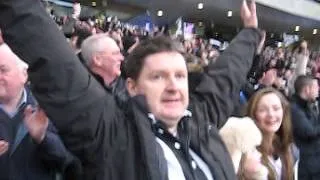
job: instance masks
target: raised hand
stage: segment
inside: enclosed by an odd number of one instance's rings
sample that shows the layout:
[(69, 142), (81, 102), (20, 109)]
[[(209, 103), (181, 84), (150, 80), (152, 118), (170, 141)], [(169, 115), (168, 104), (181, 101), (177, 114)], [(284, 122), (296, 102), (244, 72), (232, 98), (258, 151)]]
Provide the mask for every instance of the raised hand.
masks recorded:
[(73, 4), (73, 10), (72, 17), (76, 19), (78, 19), (80, 15), (81, 11), (81, 7), (80, 3), (76, 2)]
[(257, 28), (258, 26), (258, 20), (256, 12), (256, 5), (254, 0), (252, 0), (250, 5), (249, 7), (246, 0), (243, 0), (242, 6), (241, 9), (241, 16), (244, 26), (244, 27), (249, 28)]
[(24, 112), (25, 117), (24, 118), (24, 122), (28, 130), (30, 135), (37, 143), (41, 143), (45, 136), (49, 122), (47, 117), (45, 113), (42, 109), (38, 108), (34, 111), (32, 107), (31, 106), (27, 106)]
[(302, 50), (302, 54), (305, 56), (309, 56), (310, 54), (309, 50), (308, 49), (308, 45), (307, 41), (302, 41), (300, 45), (300, 46)]

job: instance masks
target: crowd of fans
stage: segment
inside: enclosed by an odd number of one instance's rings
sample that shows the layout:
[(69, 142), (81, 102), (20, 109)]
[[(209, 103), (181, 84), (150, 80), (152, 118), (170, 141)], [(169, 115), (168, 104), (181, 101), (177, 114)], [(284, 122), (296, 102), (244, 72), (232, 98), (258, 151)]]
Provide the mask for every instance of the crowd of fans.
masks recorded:
[[(125, 25), (119, 21), (116, 17), (110, 18), (105, 17), (103, 21), (88, 17), (89, 18), (79, 18), (80, 12), (75, 10), (72, 17), (63, 17), (63, 21), (57, 21), (57, 23), (64, 33), (66, 37), (70, 39), (71, 45), (77, 53), (80, 52), (81, 46), (84, 39), (93, 34), (100, 33), (106, 34), (114, 40), (115, 40), (124, 56), (127, 56), (139, 43), (141, 41), (159, 36), (168, 36), (181, 42), (187, 55), (186, 56), (189, 72), (202, 72), (208, 64), (213, 63), (222, 51), (220, 46), (210, 43), (209, 39), (205, 39), (195, 35), (190, 39), (185, 40), (180, 36), (176, 37), (168, 32), (165, 27), (161, 28), (155, 27), (151, 32), (144, 29), (129, 25)], [(253, 85), (257, 85), (262, 75), (272, 69), (277, 73), (269, 73), (272, 74), (276, 74), (272, 79), (270, 83), (276, 88), (284, 92), (287, 97), (289, 96), (289, 85), (292, 91), (294, 80), (289, 82), (293, 76), (297, 66), (298, 56), (304, 53), (307, 53), (308, 59), (302, 66), (303, 66), (307, 63), (303, 74), (307, 73), (315, 77), (320, 78), (320, 71), (319, 67), (320, 55), (319, 51), (309, 52), (308, 47), (308, 42), (301, 40), (286, 47), (264, 47), (262, 46), (260, 51), (255, 58), (255, 62), (248, 76), (248, 81)], [(54, 19), (60, 19), (55, 17), (54, 17)]]
[(151, 32), (120, 23), (116, 18), (99, 21), (79, 18), (81, 8), (79, 3), (74, 3), (74, 12), (71, 17), (59, 18), (47, 13), (41, 3), (30, 0), (0, 2), (0, 90), (0, 179), (83, 179), (120, 180), (124, 179), (187, 180), (239, 179), (244, 180), (307, 180), (320, 178), (320, 121), (319, 104), (320, 52), (309, 52), (308, 41), (302, 40), (287, 47), (264, 47), (266, 32), (259, 29), (254, 0), (249, 4), (244, 0), (241, 9), (241, 17), (245, 28), (234, 38), (226, 50), (222, 51), (208, 40), (195, 36), (188, 40), (170, 35), (165, 28), (155, 28)]

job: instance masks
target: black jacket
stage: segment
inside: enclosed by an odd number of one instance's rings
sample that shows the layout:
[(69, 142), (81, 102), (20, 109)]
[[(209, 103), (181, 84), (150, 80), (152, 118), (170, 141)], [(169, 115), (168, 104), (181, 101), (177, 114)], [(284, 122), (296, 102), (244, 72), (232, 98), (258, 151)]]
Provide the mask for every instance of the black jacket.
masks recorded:
[(13, 117), (9, 117), (6, 112), (0, 109), (0, 124), (2, 133), (6, 135), (4, 139), (10, 143), (9, 148), (7, 152), (0, 157), (0, 179), (3, 180), (43, 180), (54, 180), (58, 172), (63, 173), (75, 160), (65, 147), (58, 135), (57, 131), (51, 123), (49, 123), (48, 129), (42, 143), (38, 144), (34, 141), (32, 139), (28, 132), (28, 131), (23, 122), (23, 114), (24, 110), (27, 105), (35, 106), (35, 101), (29, 90), (26, 90), (27, 100), (19, 109), (17, 113)]
[[(319, 175), (320, 171), (320, 125), (319, 112), (317, 113), (308, 102), (302, 99), (298, 95), (294, 95), (292, 99), (292, 107), (291, 111), (292, 115), (292, 120), (294, 139), (296, 144), (300, 151), (300, 155), (299, 168), (298, 172), (301, 173), (315, 174)], [(315, 179), (320, 179), (320, 175), (319, 177)]]
[(129, 94), (126, 88), (126, 80), (121, 76), (117, 77), (110, 85), (105, 85), (103, 78), (100, 76), (91, 72), (96, 79), (100, 84), (107, 92), (112, 94), (115, 98), (116, 103), (117, 101), (117, 106), (122, 107), (120, 108), (125, 108), (130, 97), (129, 98)]
[[(30, 78), (33, 85), (33, 92), (41, 105), (58, 128), (65, 143), (75, 155), (81, 159), (83, 166), (85, 179), (114, 180), (122, 180), (126, 179), (137, 180), (165, 180), (167, 172), (163, 171), (162, 164), (164, 157), (159, 148), (151, 128), (152, 124), (147, 115), (147, 109), (142, 98), (136, 97), (129, 100), (129, 108), (125, 111), (117, 106), (113, 96), (102, 88), (99, 84), (82, 65), (74, 54), (55, 24), (37, 2), (32, 0), (12, 0), (0, 2), (0, 24), (6, 41), (20, 57), (30, 65)], [(215, 180), (236, 179), (230, 156), (218, 133), (218, 129), (222, 127), (234, 109), (233, 99), (239, 96), (240, 87), (246, 80), (246, 75), (250, 69), (255, 50), (260, 39), (260, 35), (256, 29), (244, 29), (235, 39), (214, 65), (209, 65), (208, 72), (204, 75), (194, 93), (190, 95), (190, 109), (193, 115), (190, 120), (190, 146), (208, 165), (213, 175)], [(40, 28), (42, 33), (38, 32)]]

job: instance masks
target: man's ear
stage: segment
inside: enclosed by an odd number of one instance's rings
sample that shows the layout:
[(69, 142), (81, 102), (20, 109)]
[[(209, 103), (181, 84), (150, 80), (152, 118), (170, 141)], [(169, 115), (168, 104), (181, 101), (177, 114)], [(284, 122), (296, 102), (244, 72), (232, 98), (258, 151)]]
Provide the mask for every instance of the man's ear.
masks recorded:
[(300, 91), (299, 95), (304, 96), (308, 96), (310, 91), (309, 92), (309, 88), (307, 84), (306, 86), (302, 87), (302, 89)]
[(130, 96), (132, 97), (137, 95), (138, 94), (137, 85), (137, 81), (132, 79), (133, 78), (127, 78), (126, 82), (126, 86)]
[(94, 64), (96, 66), (100, 67), (102, 64), (102, 59), (98, 54), (94, 54), (92, 57), (92, 64)]
[(312, 91), (312, 87), (309, 85), (308, 85), (304, 87), (304, 90), (303, 90), (306, 95), (309, 96), (309, 95)]

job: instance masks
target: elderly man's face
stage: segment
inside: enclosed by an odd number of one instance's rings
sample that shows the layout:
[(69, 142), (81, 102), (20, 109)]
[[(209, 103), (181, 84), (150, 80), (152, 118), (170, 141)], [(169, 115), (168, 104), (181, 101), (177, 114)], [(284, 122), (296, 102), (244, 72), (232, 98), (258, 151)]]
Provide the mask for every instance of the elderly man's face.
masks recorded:
[(27, 80), (27, 70), (22, 68), (23, 67), (19, 67), (17, 61), (13, 58), (17, 58), (10, 50), (2, 48), (0, 47), (0, 103), (4, 103), (13, 99), (20, 95), (21, 92)]
[(118, 46), (114, 40), (109, 40), (105, 42), (105, 50), (102, 52), (97, 53), (97, 57), (101, 60), (98, 62), (100, 62), (99, 66), (107, 73), (112, 77), (116, 78), (116, 77), (120, 76), (121, 72), (120, 68), (121, 64), (121, 63), (124, 59), (123, 55), (122, 55), (120, 50)]

